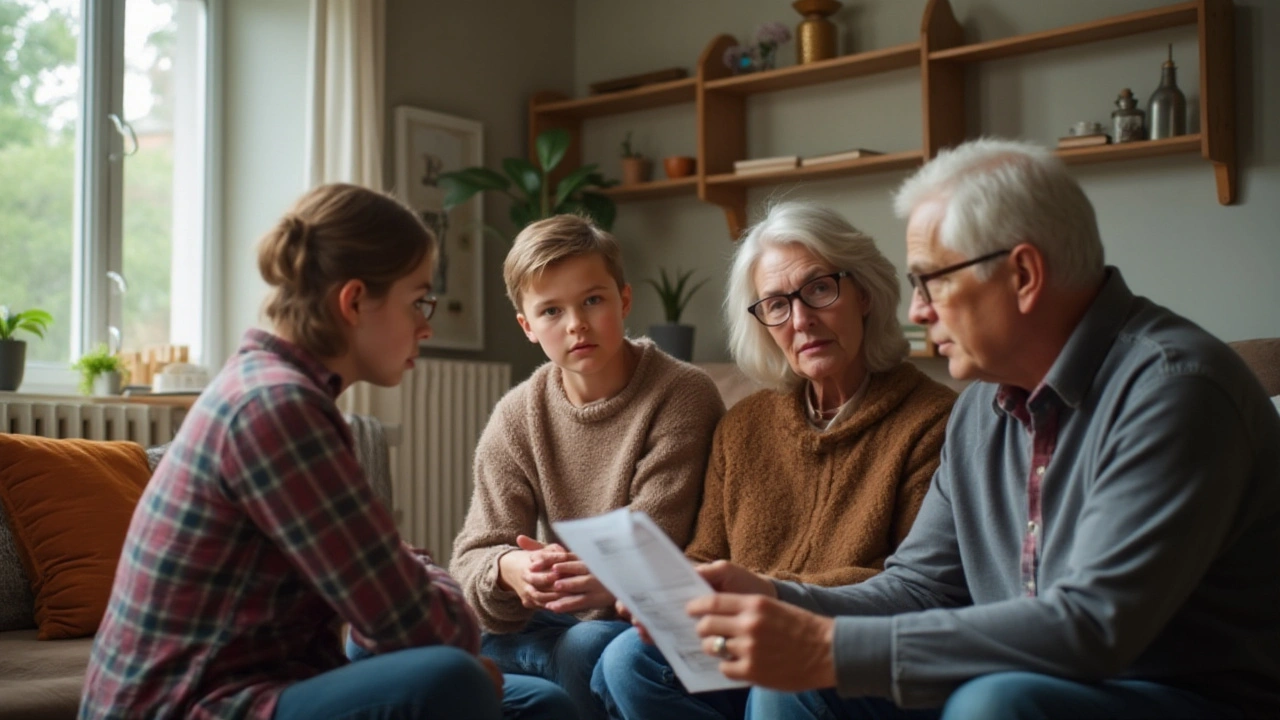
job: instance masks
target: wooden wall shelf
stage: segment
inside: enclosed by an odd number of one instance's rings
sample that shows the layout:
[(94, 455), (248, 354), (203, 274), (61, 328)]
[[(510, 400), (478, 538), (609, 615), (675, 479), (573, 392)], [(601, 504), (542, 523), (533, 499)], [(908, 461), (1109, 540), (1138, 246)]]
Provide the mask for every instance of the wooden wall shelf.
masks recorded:
[(771, 71), (734, 76), (708, 81), (704, 86), (706, 92), (723, 92), (745, 95), (791, 89), (902, 69), (918, 67), (920, 62), (921, 43), (910, 43), (885, 49), (838, 57), (809, 64), (793, 66)]
[[(607, 194), (620, 202), (691, 194), (724, 210), (731, 239), (737, 239), (745, 228), (748, 187), (824, 179), (911, 168), (936, 156), (939, 151), (981, 133), (981, 128), (966, 127), (965, 67), (972, 64), (1189, 25), (1197, 27), (1200, 71), (1199, 104), (1200, 132), (1175, 138), (1056, 151), (1065, 162), (1075, 164), (1138, 160), (1158, 156), (1198, 152), (1213, 165), (1219, 203), (1234, 204), (1238, 192), (1235, 130), (1234, 9), (1232, 0), (1197, 0), (1003, 39), (968, 44), (948, 0), (928, 0), (918, 42), (797, 66), (741, 76), (732, 75), (722, 62), (725, 49), (738, 43), (732, 36), (719, 35), (710, 42), (698, 58), (696, 77), (576, 100), (555, 92), (538, 92), (529, 102), (529, 149), (533, 158), (535, 137), (547, 128), (568, 128), (574, 140), (555, 176), (559, 177), (581, 165), (581, 119), (683, 103), (694, 103), (699, 173), (693, 178), (608, 189)], [(733, 162), (747, 158), (746, 97), (759, 93), (774, 92), (910, 68), (919, 67), (922, 93), (923, 141), (921, 149), (826, 165), (751, 175), (734, 175)]]
[[(731, 238), (738, 238), (746, 223), (746, 189), (753, 186), (807, 181), (909, 168), (935, 156), (938, 151), (982, 132), (965, 126), (964, 65), (1190, 25), (1197, 26), (1199, 43), (1201, 132), (1168, 139), (1056, 151), (1067, 163), (1078, 164), (1121, 161), (1196, 152), (1213, 164), (1220, 203), (1235, 203), (1237, 176), (1235, 146), (1232, 0), (1196, 0), (998, 40), (967, 44), (948, 0), (929, 0), (921, 25), (920, 41), (761, 73), (734, 76), (722, 64), (723, 51), (737, 41), (728, 34), (713, 38), (699, 58), (696, 77), (654, 84), (620, 92), (575, 99), (553, 92), (540, 92), (529, 101), (531, 157), (536, 136), (550, 127), (565, 127), (575, 138), (557, 174), (561, 176), (581, 164), (580, 141), (582, 119), (692, 102), (696, 109), (698, 176), (689, 179), (659, 180), (643, 185), (611, 188), (605, 193), (620, 203), (692, 194), (725, 210)], [(910, 68), (920, 67), (925, 131), (922, 150), (894, 153), (830, 165), (751, 175), (733, 175), (733, 162), (747, 157), (745, 98), (754, 94), (780, 91)]]
[(662, 82), (627, 90), (587, 97), (546, 102), (537, 109), (539, 113), (575, 118), (585, 118), (617, 114), (689, 102), (695, 100), (696, 78), (685, 78), (677, 80)]
[(727, 173), (708, 176), (705, 181), (711, 185), (740, 186), (745, 187), (841, 177), (915, 167), (923, 163), (923, 153), (919, 150), (906, 152), (887, 154), (810, 167), (801, 167), (765, 173), (741, 174)]
[(1202, 137), (1200, 132), (1171, 138), (1078, 148), (1058, 149), (1055, 153), (1069, 164), (1082, 164), (1136, 159), (1176, 154), (1200, 152), (1202, 148)]
[(697, 177), (691, 176), (675, 179), (656, 180), (636, 185), (619, 185), (604, 189), (600, 192), (618, 202), (648, 200), (684, 195), (695, 196), (697, 191)]
[(1145, 33), (1173, 27), (1197, 24), (1199, 2), (1185, 2), (1177, 5), (1126, 14), (1105, 19), (1072, 25), (1061, 28), (932, 52), (927, 59), (967, 62), (986, 61)]

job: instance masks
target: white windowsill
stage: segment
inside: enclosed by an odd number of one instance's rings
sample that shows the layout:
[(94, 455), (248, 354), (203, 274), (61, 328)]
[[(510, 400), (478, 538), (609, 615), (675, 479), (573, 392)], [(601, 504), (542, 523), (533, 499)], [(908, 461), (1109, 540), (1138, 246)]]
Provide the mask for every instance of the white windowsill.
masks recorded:
[(69, 368), (52, 363), (40, 362), (28, 362), (25, 369), (23, 381), (16, 392), (18, 394), (43, 395), (57, 395), (61, 396), (78, 394), (79, 375)]

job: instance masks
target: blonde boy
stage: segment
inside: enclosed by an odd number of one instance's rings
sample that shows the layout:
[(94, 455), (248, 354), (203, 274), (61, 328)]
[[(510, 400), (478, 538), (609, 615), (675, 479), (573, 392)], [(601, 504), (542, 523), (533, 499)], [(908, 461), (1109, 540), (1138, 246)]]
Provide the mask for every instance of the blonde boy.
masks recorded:
[(456, 541), (451, 568), (485, 627), (482, 651), (506, 671), (549, 678), (567, 689), (584, 718), (604, 717), (604, 710), (589, 692), (590, 675), (604, 646), (629, 625), (615, 618), (612, 597), (573, 555), (556, 543), (549, 523), (599, 514), (625, 506), (647, 512), (681, 547), (690, 539), (713, 433), (725, 409), (713, 381), (702, 370), (671, 358), (646, 339), (627, 340), (623, 324), (631, 308), (631, 289), (624, 279), (617, 240), (582, 217), (564, 214), (530, 225), (518, 235), (504, 263), (504, 281), (522, 331), (551, 359), (499, 402), (478, 444), (475, 466), (475, 490), (466, 522)]

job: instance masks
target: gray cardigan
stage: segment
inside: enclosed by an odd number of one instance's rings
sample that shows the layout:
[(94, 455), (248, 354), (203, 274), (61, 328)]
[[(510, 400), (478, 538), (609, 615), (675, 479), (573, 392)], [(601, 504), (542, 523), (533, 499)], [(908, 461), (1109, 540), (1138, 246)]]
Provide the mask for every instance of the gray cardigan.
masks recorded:
[(1280, 419), (1258, 382), (1235, 353), (1194, 324), (1130, 292), (1117, 269), (1110, 268), (1105, 286), (1072, 335), (1044, 381), (1050, 396), (1061, 405), (1056, 449), (1043, 477), (1041, 541), (1034, 596), (1026, 596), (1019, 561), (1028, 516), (1026, 492), (1031, 444), (1028, 429), (996, 404), (997, 386), (976, 382), (963, 393), (951, 416), (941, 461), (914, 527), (882, 574), (858, 585), (829, 589), (777, 581), (780, 598), (826, 615), (837, 616), (834, 653), (840, 694), (891, 697), (903, 707), (938, 707), (963, 681), (992, 672), (1021, 670), (1083, 680), (1122, 676), (1171, 684), (1238, 705), (1251, 714), (1280, 716)]

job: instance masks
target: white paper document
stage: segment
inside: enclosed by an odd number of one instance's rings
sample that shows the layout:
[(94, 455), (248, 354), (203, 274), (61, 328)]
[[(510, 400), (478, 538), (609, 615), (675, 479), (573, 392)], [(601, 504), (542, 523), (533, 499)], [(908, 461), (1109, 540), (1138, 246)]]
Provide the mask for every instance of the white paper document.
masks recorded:
[(670, 539), (645, 513), (623, 508), (597, 517), (553, 523), (554, 528), (561, 541), (580, 558), (605, 587), (619, 599), (644, 626), (687, 690), (692, 693), (746, 687), (747, 683), (728, 679), (718, 669), (720, 659), (705, 654), (695, 629), (696, 621), (684, 611), (690, 599), (715, 592)]

